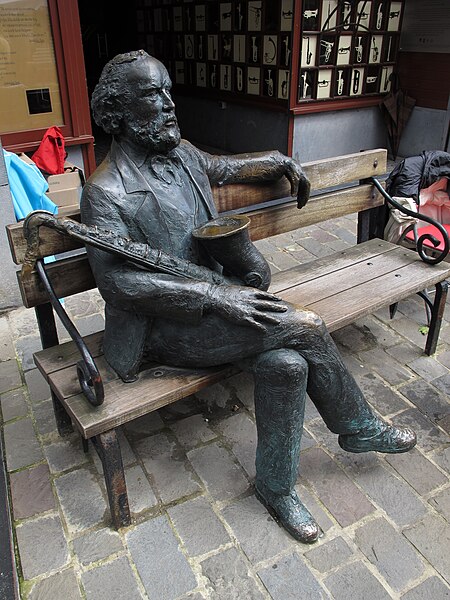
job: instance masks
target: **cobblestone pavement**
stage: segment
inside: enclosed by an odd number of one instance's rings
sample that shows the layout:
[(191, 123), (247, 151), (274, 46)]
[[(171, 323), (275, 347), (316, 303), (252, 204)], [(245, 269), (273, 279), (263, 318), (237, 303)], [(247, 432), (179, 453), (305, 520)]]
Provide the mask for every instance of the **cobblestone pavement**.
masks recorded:
[[(128, 600), (273, 599), (278, 600), (328, 598), (351, 600), (395, 598), (439, 600), (450, 597), (450, 461), (448, 393), (450, 389), (450, 310), (446, 315), (436, 356), (423, 355), (425, 314), (422, 301), (415, 297), (401, 303), (394, 319), (390, 322), (387, 308), (333, 334), (351, 371), (380, 415), (415, 428), (419, 439), (417, 447), (407, 455), (345, 454), (338, 446), (336, 436), (327, 431), (311, 403), (307, 406), (298, 492), (325, 532), (312, 547), (295, 542), (268, 514), (254, 497), (252, 486), (256, 437), (251, 378), (242, 374), (125, 426), (120, 434), (134, 524), (118, 533), (109, 528), (109, 515), (100, 464), (92, 448), (86, 455), (76, 434), (63, 439), (57, 434), (47, 387), (34, 366), (32, 354), (40, 345), (33, 311), (21, 308), (0, 316), (0, 394), (22, 596), (23, 600)], [(274, 272), (343, 248), (355, 241), (355, 218), (340, 219), (259, 242)], [(103, 303), (97, 292), (65, 299), (65, 305), (83, 334), (103, 328)]]

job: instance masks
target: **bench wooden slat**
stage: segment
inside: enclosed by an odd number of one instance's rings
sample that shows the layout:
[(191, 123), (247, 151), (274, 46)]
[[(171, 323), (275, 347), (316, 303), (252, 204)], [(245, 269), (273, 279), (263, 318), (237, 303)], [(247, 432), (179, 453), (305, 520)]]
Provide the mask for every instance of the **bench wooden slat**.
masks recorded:
[(274, 293), (279, 293), (297, 284), (300, 280), (306, 282), (333, 272), (339, 267), (344, 268), (352, 265), (357, 261), (369, 260), (381, 254), (387, 253), (398, 247), (390, 243), (380, 239), (373, 239), (361, 244), (349, 247), (330, 255), (307, 262), (273, 274), (270, 291)]
[[(287, 300), (315, 311), (323, 317), (330, 332), (352, 323), (357, 319), (436, 283), (450, 276), (450, 264), (444, 263), (431, 267), (422, 262), (416, 253), (382, 240), (372, 240), (341, 252), (291, 269), (288, 276), (284, 273), (271, 289)], [(91, 407), (80, 392), (75, 364), (79, 357), (74, 343), (70, 342), (35, 353), (36, 363), (58, 396), (67, 408), (80, 432), (87, 438), (124, 423), (208, 386), (237, 371), (234, 367), (226, 366), (210, 369), (180, 369), (159, 365), (155, 365), (141, 373), (139, 383), (125, 385), (109, 367), (101, 354), (102, 331), (86, 338), (104, 380), (106, 397), (104, 405), (98, 408)]]
[[(329, 218), (352, 214), (368, 206), (374, 207), (383, 202), (380, 193), (374, 193), (373, 186), (365, 185), (349, 189), (319, 196), (312, 198), (305, 207), (299, 210), (294, 202), (286, 205), (276, 206), (248, 213), (251, 219), (250, 230), (250, 235), (255, 241), (259, 239), (282, 233), (323, 221)], [(96, 285), (86, 257), (82, 255), (47, 264), (46, 269), (58, 297), (65, 297), (94, 288)], [(19, 271), (17, 276), (24, 305), (28, 308), (47, 302), (47, 294), (36, 272), (23, 279)], [(58, 252), (57, 248), (50, 246), (50, 238), (45, 237), (55, 232), (46, 228), (41, 228), (41, 238), (46, 239), (48, 243), (44, 244), (46, 252), (51, 248), (52, 254)], [(56, 236), (51, 236), (53, 243)], [(58, 238), (63, 237), (57, 233)], [(24, 256), (18, 255), (22, 260)]]
[[(423, 263), (415, 265), (407, 265), (402, 269), (387, 274), (367, 283), (339, 293), (332, 297), (308, 304), (308, 308), (320, 315), (327, 315), (326, 322), (330, 332), (352, 323), (357, 319), (373, 313), (379, 309), (408, 297), (443, 280), (442, 272), (434, 271)], [(449, 276), (450, 272), (448, 269), (445, 278)]]
[[(74, 365), (80, 360), (80, 354), (74, 342), (70, 341), (34, 353), (34, 359), (37, 367), (47, 380), (49, 375), (60, 370), (62, 370)], [(102, 344), (103, 338), (103, 330), (89, 335), (83, 338), (92, 356), (95, 359), (103, 354)]]
[[(310, 181), (312, 190), (317, 191), (350, 183), (373, 176), (378, 177), (384, 175), (386, 170), (387, 150), (383, 149), (375, 149), (360, 153), (356, 153), (338, 157), (323, 159), (302, 164), (302, 168)], [(290, 196), (290, 183), (284, 178), (278, 182), (257, 185), (237, 184), (227, 185), (213, 188), (213, 195), (219, 212), (235, 210), (261, 203)]]
[(251, 219), (250, 236), (255, 241), (321, 222), (329, 219), (359, 212), (359, 211), (377, 207), (383, 204), (382, 196), (370, 185), (363, 185), (326, 194), (312, 198), (300, 211), (294, 201), (280, 206), (268, 207), (247, 213)]
[[(306, 163), (302, 166), (311, 182), (311, 189), (315, 192), (332, 187), (343, 185), (373, 176), (382, 176), (386, 170), (387, 151), (383, 148)], [(250, 209), (253, 205), (284, 198), (288, 199), (290, 194), (290, 185), (286, 177), (278, 181), (259, 184), (232, 184), (221, 187), (213, 186), (213, 195), (219, 212), (242, 209), (246, 207)], [(49, 256), (66, 252), (82, 247), (78, 241), (46, 228), (40, 228), (40, 257)], [(315, 198), (316, 205), (311, 200), (297, 217), (297, 227), (313, 224), (339, 215), (332, 212), (337, 208), (330, 200), (331, 194), (320, 200)], [(7, 225), (7, 233), (14, 264), (22, 264), (25, 254), (26, 246), (21, 223)], [(70, 208), (59, 211), (61, 215), (67, 216), (80, 221), (79, 209), (74, 211)], [(353, 195), (353, 212), (357, 212), (361, 206)], [(263, 234), (258, 232), (252, 239), (260, 239)], [(321, 219), (320, 214), (331, 215)], [(350, 210), (342, 214), (352, 214)]]
[(279, 292), (279, 296), (290, 302), (296, 303), (296, 298), (306, 299), (308, 304), (312, 301), (316, 303), (331, 297), (335, 297), (340, 293), (377, 280), (389, 273), (398, 273), (401, 266), (406, 266), (415, 262), (414, 255), (408, 257), (402, 251), (395, 250), (375, 256), (368, 260), (358, 260), (355, 264), (342, 267), (338, 263), (335, 270), (327, 275), (315, 277), (303, 282), (300, 277), (298, 285), (292, 285), (289, 289)]
[[(64, 298), (91, 289), (96, 288), (96, 283), (91, 269), (86, 254), (81, 255), (59, 260), (56, 262), (47, 264), (45, 268), (56, 294), (58, 298)], [(16, 273), (24, 307), (31, 308), (50, 301), (48, 295), (36, 271), (23, 279), (21, 272)]]
[[(76, 426), (80, 432), (86, 439), (130, 421), (168, 404), (186, 397), (239, 371), (234, 367), (226, 365), (220, 367), (205, 369), (181, 369), (165, 366), (157, 366), (142, 373), (138, 382), (124, 385), (118, 378), (105, 384), (105, 403), (99, 407), (92, 407), (81, 393), (67, 399), (63, 399), (59, 390), (54, 388), (56, 393), (64, 403)], [(75, 366), (69, 369), (75, 370)]]

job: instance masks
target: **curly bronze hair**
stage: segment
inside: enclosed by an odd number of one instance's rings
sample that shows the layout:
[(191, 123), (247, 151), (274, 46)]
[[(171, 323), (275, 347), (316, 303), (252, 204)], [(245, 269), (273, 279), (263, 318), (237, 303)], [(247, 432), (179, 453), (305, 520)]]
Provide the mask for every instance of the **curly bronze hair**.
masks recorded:
[(117, 55), (106, 64), (103, 69), (101, 75), (92, 95), (91, 102), (92, 115), (95, 123), (107, 133), (112, 135), (120, 133), (124, 109), (124, 106), (131, 97), (126, 78), (128, 64), (143, 58), (150, 58), (147, 52), (141, 49)]

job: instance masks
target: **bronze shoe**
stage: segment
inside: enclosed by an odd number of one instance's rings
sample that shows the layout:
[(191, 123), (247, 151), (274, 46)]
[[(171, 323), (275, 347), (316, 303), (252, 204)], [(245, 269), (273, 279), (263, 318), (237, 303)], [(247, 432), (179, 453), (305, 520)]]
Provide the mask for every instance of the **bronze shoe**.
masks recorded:
[(297, 494), (294, 489), (288, 495), (277, 494), (265, 488), (263, 491), (255, 486), (255, 494), (258, 500), (263, 504), (274, 519), (281, 525), (297, 540), (304, 543), (312, 543), (316, 541), (322, 533), (318, 525), (309, 512), (299, 499)]
[(384, 453), (401, 453), (409, 451), (416, 445), (417, 439), (415, 432), (408, 428), (397, 428), (386, 423), (380, 419), (367, 431), (363, 431), (353, 434), (339, 435), (338, 442), (341, 447), (348, 452), (357, 453), (372, 451)]

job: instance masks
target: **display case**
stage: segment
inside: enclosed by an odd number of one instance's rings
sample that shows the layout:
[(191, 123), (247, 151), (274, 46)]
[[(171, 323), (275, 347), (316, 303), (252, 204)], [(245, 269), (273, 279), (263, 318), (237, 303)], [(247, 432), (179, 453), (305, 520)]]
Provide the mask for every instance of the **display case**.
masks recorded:
[(294, 0), (273, 0), (269, 2), (258, 0), (223, 2), (167, 2), (163, 0), (152, 2), (142, 0), (137, 11), (139, 42), (149, 53), (158, 57), (167, 65), (174, 83), (177, 87), (185, 89), (200, 88), (203, 95), (232, 96), (288, 106), (292, 57), (292, 37)]
[(300, 58), (298, 68), (298, 85), (295, 91), (295, 105), (301, 105), (329, 100), (355, 99), (389, 93), (392, 83), (392, 74), (395, 66), (399, 44), (400, 29), (404, 3), (400, 0), (364, 0), (360, 1), (326, 0), (303, 0), (300, 17), (301, 31)]
[(325, 110), (342, 107), (374, 104), (381, 95), (389, 93), (398, 52), (404, 0), (270, 0), (234, 0), (227, 2), (186, 0), (182, 3), (171, 0), (139, 0), (137, 15), (140, 44), (167, 65), (177, 90), (200, 90), (204, 97), (247, 99), (291, 109), (294, 113)]

